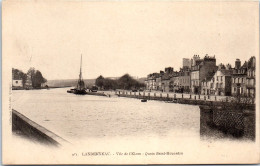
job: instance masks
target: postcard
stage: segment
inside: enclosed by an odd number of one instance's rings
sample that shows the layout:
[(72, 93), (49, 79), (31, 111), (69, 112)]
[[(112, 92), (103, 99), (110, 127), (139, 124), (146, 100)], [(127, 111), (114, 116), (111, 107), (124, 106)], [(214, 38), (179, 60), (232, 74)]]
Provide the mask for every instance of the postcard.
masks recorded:
[(177, 164), (255, 164), (260, 162), (259, 139), (259, 1), (253, 1), (151, 1), (128, 0), (124, 1), (68, 0), (3, 0), (2, 7), (2, 125), (3, 164)]

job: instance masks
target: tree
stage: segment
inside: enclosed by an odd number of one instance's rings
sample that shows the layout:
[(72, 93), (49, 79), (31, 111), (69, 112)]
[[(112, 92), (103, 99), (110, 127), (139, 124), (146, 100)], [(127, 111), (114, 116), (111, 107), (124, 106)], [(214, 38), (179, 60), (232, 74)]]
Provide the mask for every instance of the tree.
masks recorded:
[(105, 80), (103, 76), (101, 75), (96, 79), (95, 84), (95, 85), (101, 88), (103, 88), (104, 84), (104, 80)]
[(134, 79), (128, 74), (123, 75), (123, 76), (116, 80), (105, 78), (103, 76), (99, 76), (96, 80), (96, 86), (101, 87), (101, 88), (106, 90), (113, 89), (128, 89), (126, 90), (135, 89), (139, 89), (145, 87), (145, 84), (143, 83), (141, 83)]
[(35, 75), (35, 68), (32, 68), (32, 67), (28, 70), (27, 75), (28, 77), (31, 81), (33, 89), (35, 87), (34, 83), (36, 82), (34, 81)]
[(29, 78), (30, 79), (31, 79), (33, 89), (34, 88), (41, 88), (41, 84), (47, 82), (47, 80), (43, 77), (41, 72), (39, 70), (35, 70), (35, 68), (30, 68), (27, 73), (27, 74)]
[(42, 75), (42, 74), (38, 69), (35, 74), (34, 83), (35, 87), (33, 88), (40, 88), (42, 83), (45, 83), (46, 81), (46, 80)]

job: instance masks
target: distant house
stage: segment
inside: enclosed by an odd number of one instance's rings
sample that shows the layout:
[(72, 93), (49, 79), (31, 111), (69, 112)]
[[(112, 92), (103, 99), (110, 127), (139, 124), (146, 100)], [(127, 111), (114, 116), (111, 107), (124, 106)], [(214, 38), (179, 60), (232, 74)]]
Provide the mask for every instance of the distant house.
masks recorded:
[(162, 91), (165, 92), (169, 92), (170, 90), (170, 78), (169, 74), (166, 74), (162, 76), (161, 84), (162, 88)]
[(255, 97), (255, 84), (256, 86), (255, 76), (256, 60), (256, 59), (254, 56), (250, 58), (248, 62), (247, 77), (246, 87), (247, 91), (247, 95), (251, 97)]
[(156, 90), (162, 91), (162, 78), (164, 74), (164, 71), (160, 71), (160, 75), (157, 77), (156, 78)]
[(12, 87), (15, 88), (22, 88), (23, 86), (22, 80), (12, 80)]
[(214, 84), (214, 80), (213, 76), (205, 78), (204, 78), (201, 83), (201, 94), (204, 95), (214, 95), (215, 93)]
[(234, 96), (238, 96), (242, 95), (243, 96), (247, 95), (247, 89), (246, 85), (247, 77), (247, 62), (244, 63), (242, 67), (240, 59), (237, 59), (235, 63), (235, 68), (233, 69), (232, 78), (232, 95)]
[(191, 91), (196, 94), (201, 93), (201, 82), (204, 80), (217, 70), (216, 61), (215, 57), (211, 57), (207, 55), (202, 59), (197, 55), (194, 55), (193, 60), (192, 58), (191, 76)]
[(230, 96), (231, 94), (231, 78), (232, 70), (230, 69), (226, 69), (226, 67), (222, 64), (221, 63), (218, 67), (218, 69), (214, 75), (213, 77), (214, 79), (215, 95)]
[(189, 68), (186, 66), (184, 66), (184, 67), (180, 69), (179, 76), (179, 87), (181, 92), (190, 92), (190, 68)]
[(172, 74), (175, 72), (172, 70), (175, 70), (171, 67), (166, 67), (165, 70), (164, 76), (163, 74), (161, 80), (162, 91), (167, 92), (173, 91), (173, 82), (171, 80)]
[(156, 79), (159, 75), (159, 73), (153, 73), (148, 75), (146, 80), (145, 81), (147, 91), (148, 90), (156, 90), (157, 88), (156, 83)]
[(232, 70), (231, 68), (227, 68), (222, 64), (220, 64), (217, 71), (211, 75), (210, 75), (203, 80), (202, 83), (202, 89), (201, 94), (210, 95), (231, 96), (231, 78)]

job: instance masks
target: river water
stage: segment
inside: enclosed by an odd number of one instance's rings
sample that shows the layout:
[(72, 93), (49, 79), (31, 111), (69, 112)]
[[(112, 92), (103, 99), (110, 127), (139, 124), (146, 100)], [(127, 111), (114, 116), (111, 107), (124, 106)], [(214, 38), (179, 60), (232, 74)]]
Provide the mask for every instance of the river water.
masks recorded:
[(200, 114), (198, 106), (185, 105), (168, 103), (157, 101), (140, 102), (140, 100), (127, 98), (95, 96), (85, 95), (84, 96), (71, 94), (66, 92), (67, 88), (61, 88), (57, 89), (44, 90), (14, 91), (12, 93), (12, 104), (13, 108), (26, 116), (35, 122), (62, 137), (70, 141), (71, 140), (89, 138), (120, 137), (136, 136), (141, 137), (151, 137), (155, 136), (166, 137), (170, 134), (174, 133), (174, 137), (192, 137), (199, 138), (200, 122)]

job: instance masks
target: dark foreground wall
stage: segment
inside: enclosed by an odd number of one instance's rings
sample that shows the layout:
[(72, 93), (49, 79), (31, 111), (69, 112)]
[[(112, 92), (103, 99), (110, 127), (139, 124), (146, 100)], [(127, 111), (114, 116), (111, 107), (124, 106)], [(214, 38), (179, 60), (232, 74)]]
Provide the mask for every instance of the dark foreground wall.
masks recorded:
[(227, 110), (220, 107), (219, 108), (207, 106), (200, 106), (200, 132), (201, 136), (220, 138), (222, 137), (237, 138), (255, 140), (255, 111), (256, 110), (252, 109), (237, 110), (230, 108)]
[(12, 129), (13, 133), (17, 134), (21, 136), (29, 139), (33, 141), (42, 143), (44, 144), (58, 146), (64, 143), (68, 143), (67, 141), (48, 130), (34, 122), (20, 113), (15, 110), (12, 110)]

